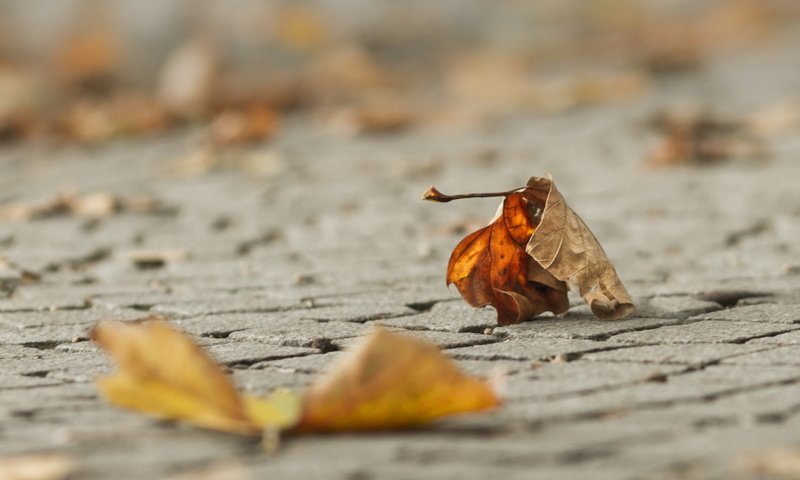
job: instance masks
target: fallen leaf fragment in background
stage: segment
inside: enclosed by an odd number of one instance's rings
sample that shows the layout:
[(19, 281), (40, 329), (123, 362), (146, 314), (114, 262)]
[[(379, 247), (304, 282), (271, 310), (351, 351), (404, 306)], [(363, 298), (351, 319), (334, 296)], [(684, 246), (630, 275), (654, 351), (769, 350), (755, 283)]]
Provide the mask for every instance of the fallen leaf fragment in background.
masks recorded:
[(526, 251), (541, 267), (559, 280), (578, 286), (580, 293), (595, 315), (602, 319), (620, 319), (635, 312), (632, 300), (600, 244), (584, 222), (567, 204), (551, 178), (530, 177), (525, 193), (531, 203), (542, 209), (540, 222), (527, 243)]
[(378, 64), (368, 50), (356, 44), (347, 44), (327, 50), (309, 66), (306, 77), (311, 93), (319, 103), (347, 101), (364, 98), (377, 92), (383, 92), (396, 86), (397, 80), (389, 70)]
[(67, 478), (68, 475), (74, 471), (75, 467), (73, 462), (67, 455), (58, 453), (32, 453), (0, 457), (0, 479), (7, 480), (61, 480)]
[(272, 137), (277, 131), (279, 120), (278, 112), (267, 106), (258, 104), (238, 109), (228, 109), (222, 112), (213, 119), (209, 128), (210, 139), (213, 144), (222, 146), (235, 144), (248, 143), (262, 140)]
[(167, 477), (163, 480), (253, 480), (252, 469), (241, 463), (236, 461), (219, 461), (211, 464), (185, 470)]
[(301, 6), (288, 6), (279, 10), (276, 15), (271, 15), (275, 39), (282, 44), (290, 48), (301, 51), (320, 47), (329, 37), (329, 29), (324, 18), (315, 9)]
[(296, 417), (291, 410), (292, 404), (284, 400), (273, 405), (269, 399), (248, 399), (239, 394), (225, 372), (188, 337), (174, 329), (162, 317), (152, 316), (137, 322), (102, 322), (93, 328), (91, 336), (118, 364), (119, 370), (115, 375), (98, 380), (101, 391), (110, 402), (122, 407), (147, 413), (165, 419), (184, 420), (207, 428), (242, 434), (259, 435), (267, 428), (282, 429), (294, 423)]
[(741, 463), (742, 468), (749, 473), (761, 476), (795, 479), (800, 478), (800, 448), (796, 447), (785, 447), (749, 456), (744, 458)]
[(489, 225), (465, 237), (453, 250), (447, 268), (447, 284), (455, 284), (461, 294), (470, 305), (478, 307), (491, 305), (496, 309), (498, 325), (506, 325), (521, 322), (546, 311), (551, 311), (557, 314), (565, 312), (569, 306), (566, 286), (542, 270), (525, 251), (525, 246), (534, 231), (533, 216), (529, 211), (530, 205), (521, 193), (511, 193), (504, 199), (496, 219)]
[(90, 335), (116, 362), (119, 370), (114, 375), (98, 380), (101, 391), (110, 402), (118, 406), (150, 414), (163, 419), (183, 420), (207, 428), (247, 435), (288, 430), (311, 432), (371, 430), (415, 427), (447, 415), (478, 411), (498, 406), (500, 402), (491, 385), (480, 379), (464, 375), (434, 344), (379, 329), (369, 336), (335, 369), (318, 380), (303, 397), (288, 390), (277, 390), (265, 398), (242, 396), (220, 367), (187, 336), (172, 328), (161, 316), (151, 316), (141, 320), (125, 322), (109, 321), (98, 323)]
[(347, 135), (366, 133), (388, 133), (403, 130), (413, 125), (419, 116), (406, 103), (398, 99), (388, 99), (377, 101), (371, 101), (363, 105), (346, 107), (337, 110), (329, 117), (329, 124), (334, 131)]
[(112, 85), (120, 62), (120, 46), (116, 31), (109, 26), (83, 26), (85, 27), (62, 40), (54, 58), (56, 75), (61, 82), (72, 88), (93, 92), (106, 92)]
[(67, 139), (89, 144), (97, 143), (121, 136), (149, 134), (160, 132), (173, 125), (174, 120), (168, 110), (154, 99), (143, 95), (130, 92), (106, 98), (82, 98), (69, 105), (56, 120), (57, 132)]
[(33, 130), (36, 123), (34, 111), (40, 87), (34, 77), (21, 69), (13, 66), (0, 64), (0, 142), (7, 139), (11, 140), (26, 136)]
[(95, 219), (104, 218), (121, 212), (145, 214), (169, 214), (174, 213), (175, 209), (148, 195), (140, 195), (128, 197), (123, 197), (107, 192), (100, 191), (86, 193), (66, 192), (58, 194), (51, 198), (39, 201), (27, 202), (8, 202), (0, 205), (0, 221), (25, 221), (62, 216), (71, 216)]
[(188, 40), (173, 51), (162, 68), (158, 86), (158, 99), (173, 113), (181, 117), (194, 118), (207, 112), (213, 91), (218, 79), (218, 59), (216, 51), (208, 39), (196, 37)]
[(382, 430), (419, 426), (448, 415), (485, 410), (499, 406), (500, 401), (493, 389), (487, 382), (461, 373), (457, 366), (434, 345), (424, 341), (379, 329), (366, 338), (339, 364), (310, 387), (306, 394), (302, 417), (297, 429), (301, 431), (323, 432), (328, 431)]
[(651, 167), (687, 165), (705, 165), (717, 163), (734, 158), (752, 159), (759, 160), (765, 158), (767, 154), (766, 149), (760, 137), (750, 130), (744, 122), (737, 119), (723, 119), (700, 109), (691, 108), (659, 114), (652, 122), (653, 127), (662, 133), (662, 137), (646, 157), (646, 164)]
[(594, 314), (601, 319), (618, 319), (633, 313), (634, 307), (631, 299), (602, 248), (584, 222), (568, 206), (550, 178), (530, 177), (527, 186), (505, 192), (480, 194), (446, 195), (431, 187), (423, 194), (423, 199), (440, 202), (466, 198), (503, 196), (504, 200), (496, 217), (490, 225), (470, 234), (455, 247), (448, 264), (447, 283), (454, 283), (470, 306), (492, 305), (497, 311), (499, 325), (518, 323), (546, 311), (562, 313), (568, 309), (567, 284), (576, 285)]
[(800, 125), (800, 102), (793, 100), (785, 100), (754, 112), (747, 117), (745, 121), (746, 127), (749, 132), (763, 137), (767, 136), (776, 135), (798, 128)]

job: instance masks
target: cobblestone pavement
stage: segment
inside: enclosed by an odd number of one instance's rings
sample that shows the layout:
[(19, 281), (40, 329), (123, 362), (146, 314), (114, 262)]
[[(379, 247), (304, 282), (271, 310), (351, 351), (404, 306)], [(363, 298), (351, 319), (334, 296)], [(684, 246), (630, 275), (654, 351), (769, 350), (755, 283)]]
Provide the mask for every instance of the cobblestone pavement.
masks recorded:
[[(7, 297), (0, 300), (0, 454), (60, 450), (73, 456), (81, 468), (74, 478), (160, 478), (214, 466), (258, 478), (394, 479), (573, 478), (752, 478), (742, 465), (748, 455), (800, 442), (800, 196), (800, 136), (795, 132), (770, 139), (771, 159), (760, 163), (737, 161), (713, 167), (646, 171), (640, 162), (651, 140), (642, 124), (656, 108), (695, 98), (729, 114), (744, 114), (797, 93), (798, 53), (764, 51), (714, 63), (692, 75), (660, 80), (648, 94), (632, 102), (585, 109), (557, 116), (512, 118), (479, 132), (418, 131), (388, 136), (343, 137), (287, 123), (279, 140), (247, 153), (257, 175), (230, 168), (186, 179), (169, 174), (166, 165), (196, 148), (193, 132), (155, 139), (125, 141), (93, 150), (7, 148), (0, 153), (0, 201), (44, 199), (67, 187), (83, 192), (109, 191), (122, 196), (150, 194), (169, 208), (152, 213), (121, 213), (97, 221), (65, 216), (0, 224), (0, 251), (9, 263), (1, 282)], [(114, 408), (101, 401), (91, 379), (111, 369), (107, 360), (86, 338), (86, 329), (99, 318), (138, 318), (147, 312), (160, 312), (191, 333), (231, 370), (237, 384), (251, 393), (305, 385), (373, 324), (388, 325), (437, 342), (470, 373), (488, 374), (500, 365), (508, 370), (507, 406), (493, 413), (453, 420), (416, 432), (290, 438), (278, 454), (270, 457), (249, 441), (187, 427), (161, 424)], [(443, 284), (448, 253), (465, 233), (460, 225), (488, 220), (497, 206), (493, 200), (472, 200), (443, 205), (421, 202), (420, 194), (431, 182), (447, 193), (507, 189), (546, 172), (552, 173), (565, 197), (594, 230), (638, 304), (637, 316), (619, 321), (597, 321), (577, 300), (568, 314), (495, 329), (492, 309), (473, 310)], [(165, 263), (136, 261), (142, 251), (168, 252)], [(22, 269), (42, 273), (40, 282), (27, 283)]]

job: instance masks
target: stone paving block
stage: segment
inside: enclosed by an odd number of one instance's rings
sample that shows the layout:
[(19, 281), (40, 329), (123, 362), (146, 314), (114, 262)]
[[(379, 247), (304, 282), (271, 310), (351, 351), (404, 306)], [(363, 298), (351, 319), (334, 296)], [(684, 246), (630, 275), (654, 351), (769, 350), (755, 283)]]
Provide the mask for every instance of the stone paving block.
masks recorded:
[(510, 360), (545, 360), (558, 355), (571, 355), (610, 348), (622, 347), (621, 345), (585, 340), (570, 340), (555, 338), (532, 338), (528, 339), (512, 339), (490, 344), (451, 349), (447, 352), (456, 359)]
[(142, 311), (146, 311), (160, 304), (185, 303), (200, 300), (206, 302), (217, 301), (221, 303), (230, 301), (233, 296), (231, 292), (219, 290), (208, 290), (186, 289), (180, 290), (173, 293), (166, 291), (161, 287), (149, 290), (135, 292), (113, 293), (105, 293), (101, 292), (91, 297), (91, 302), (93, 306), (111, 310), (122, 309), (134, 309)]
[(712, 320), (743, 321), (779, 323), (784, 323), (791, 324), (800, 323), (800, 304), (775, 304), (766, 303), (757, 305), (739, 306), (732, 308), (704, 314), (694, 317), (695, 319)]
[(709, 479), (764, 478), (745, 470), (746, 457), (759, 452), (768, 451), (796, 443), (799, 439), (797, 433), (789, 432), (771, 425), (758, 426), (731, 426), (699, 431), (690, 436), (676, 437), (663, 442), (655, 442), (633, 445), (615, 458), (601, 458), (586, 463), (585, 467), (590, 469), (596, 466), (605, 467), (622, 464), (630, 466), (630, 472), (636, 472), (638, 478), (662, 478)]
[(41, 350), (33, 347), (26, 347), (19, 345), (9, 345), (8, 344), (0, 346), (0, 360), (14, 359), (18, 358), (27, 359), (34, 358), (41, 353)]
[(245, 365), (245, 366), (267, 360), (306, 355), (318, 353), (319, 350), (312, 348), (307, 348), (296, 346), (282, 346), (250, 341), (239, 341), (237, 342), (229, 342), (212, 345), (204, 349), (218, 362), (230, 366)]
[(665, 343), (669, 344), (686, 343), (742, 343), (756, 338), (773, 335), (800, 329), (789, 324), (752, 322), (739, 322), (715, 320), (704, 320), (684, 325), (667, 326), (657, 329), (624, 333), (611, 337), (610, 342), (634, 344), (652, 344)]
[(0, 390), (25, 389), (33, 387), (60, 385), (66, 382), (62, 379), (34, 376), (30, 376), (17, 373), (16, 375), (8, 372), (3, 372), (0, 376)]
[(209, 314), (260, 312), (281, 311), (285, 310), (306, 308), (307, 304), (301, 300), (287, 299), (278, 299), (258, 297), (253, 297), (242, 295), (237, 295), (213, 300), (202, 297), (191, 300), (157, 303), (150, 308), (151, 312), (170, 316), (181, 317), (195, 316)]
[(54, 371), (74, 369), (88, 370), (107, 365), (109, 363), (100, 355), (93, 352), (66, 352), (53, 349), (47, 350), (39, 350), (34, 357), (9, 359), (4, 362), (4, 372), (23, 374), (39, 374), (43, 375)]
[(15, 295), (8, 298), (0, 298), (0, 312), (30, 312), (75, 309), (84, 309), (88, 307), (89, 303), (85, 298), (73, 296), (69, 294), (63, 295), (56, 295), (46, 298), (27, 298)]
[(499, 337), (520, 338), (561, 338), (568, 339), (575, 338), (595, 340), (604, 340), (614, 335), (621, 333), (651, 329), (663, 326), (679, 324), (683, 322), (675, 318), (631, 318), (612, 321), (603, 321), (590, 314), (579, 315), (570, 312), (561, 317), (544, 317), (515, 325), (494, 328), (494, 334)]
[(370, 328), (362, 324), (350, 322), (321, 322), (313, 320), (287, 319), (275, 322), (266, 322), (261, 326), (233, 332), (227, 337), (231, 340), (237, 341), (244, 340), (255, 342), (298, 347), (310, 347), (322, 349), (335, 350), (340, 347), (332, 346), (335, 340), (354, 337), (368, 333)]
[(685, 374), (674, 377), (674, 381), (684, 384), (694, 383), (711, 384), (729, 384), (741, 387), (777, 382), (793, 381), (795, 379), (800, 380), (800, 374), (795, 367), (788, 365), (762, 365), (724, 364), (712, 365), (697, 371), (691, 371)]
[(618, 349), (584, 354), (580, 359), (601, 361), (622, 362), (638, 362), (664, 364), (690, 365), (712, 363), (727, 358), (765, 350), (773, 347), (766, 345), (759, 345), (749, 342), (745, 344), (703, 343), (698, 343), (654, 345), (637, 346), (632, 348)]
[(24, 416), (25, 412), (34, 412), (39, 409), (48, 408), (59, 408), (66, 409), (72, 406), (96, 403), (98, 396), (96, 385), (85, 383), (70, 383), (60, 382), (56, 385), (43, 385), (33, 388), (0, 390), (0, 404)]
[[(420, 330), (400, 332), (405, 335), (425, 340), (438, 346), (443, 349), (449, 349), (488, 344), (497, 343), (498, 339), (490, 335), (479, 334), (462, 332), (462, 333)], [(333, 343), (340, 349), (350, 348), (357, 344), (362, 338), (358, 338), (345, 338), (333, 340)]]
[(42, 349), (50, 349), (61, 343), (67, 343), (88, 338), (89, 325), (81, 324), (69, 324), (65, 325), (48, 325), (44, 326), (19, 329), (6, 326), (0, 326), (0, 344), (13, 344), (27, 346)]
[[(385, 303), (379, 300), (372, 303), (350, 303), (344, 297), (345, 304), (341, 305), (321, 306), (317, 308), (311, 308), (297, 311), (297, 317), (325, 321), (342, 321), (362, 323), (375, 320), (382, 322), (386, 319), (392, 319), (398, 317), (412, 316), (418, 314), (415, 310), (403, 304), (395, 303)], [(325, 299), (329, 302), (336, 302), (341, 300), (337, 297)], [(318, 301), (311, 299), (312, 306)]]
[(496, 314), (491, 308), (477, 309), (466, 304), (462, 300), (437, 302), (428, 310), (415, 315), (382, 320), (378, 323), (388, 326), (413, 330), (433, 330), (457, 332), (468, 332), (479, 333), (488, 328), (496, 328)]
[(579, 361), (564, 363), (546, 363), (534, 365), (519, 369), (516, 374), (509, 376), (505, 381), (508, 398), (512, 400), (546, 398), (587, 393), (605, 388), (642, 383), (665, 380), (669, 374), (682, 371), (683, 367), (675, 365), (659, 365), (632, 363), (608, 363)]
[(527, 422), (560, 422), (583, 418), (618, 414), (644, 408), (663, 408), (678, 404), (704, 402), (719, 396), (735, 394), (782, 382), (793, 382), (800, 379), (800, 374), (790, 367), (779, 369), (764, 368), (744, 369), (740, 366), (715, 370), (711, 368), (689, 373), (669, 376), (666, 382), (647, 382), (599, 391), (585, 395), (569, 396), (552, 400), (528, 400), (509, 403), (505, 409), (499, 412), (500, 416)]
[(301, 356), (266, 361), (253, 364), (251, 368), (255, 370), (259, 369), (303, 373), (319, 374), (328, 370), (346, 354), (344, 352), (334, 351), (321, 354), (319, 353)]
[[(186, 318), (175, 318), (171, 320), (177, 327), (194, 334), (209, 337), (226, 338), (235, 333), (234, 338), (261, 338), (265, 341), (284, 341), (320, 338), (327, 335), (332, 338), (358, 335), (371, 331), (371, 327), (358, 322), (334, 321), (314, 318), (313, 310), (327, 310), (328, 306), (318, 309), (310, 309), (275, 312), (240, 313), (228, 313)], [(256, 330), (257, 332), (246, 333), (250, 330)]]
[(720, 425), (736, 425), (749, 426), (759, 423), (778, 423), (785, 419), (794, 415), (800, 405), (800, 384), (796, 382), (789, 384), (780, 384), (768, 387), (745, 390), (706, 402), (674, 405), (667, 409), (655, 411), (646, 411), (631, 413), (629, 421), (634, 424), (651, 423), (661, 421), (688, 424), (698, 427)]
[[(82, 455), (78, 466), (85, 477), (93, 479), (108, 478), (112, 476), (135, 480), (169, 478), (178, 467), (227, 460), (233, 458), (238, 454), (256, 454), (258, 447), (252, 440), (233, 437), (227, 435), (190, 429), (176, 429), (167, 427), (160, 431), (152, 432), (145, 436), (139, 435), (123, 436), (111, 433), (86, 441), (80, 442), (87, 446), (88, 451)], [(125, 465), (131, 465), (130, 469), (121, 469)]]
[(131, 320), (143, 317), (143, 312), (131, 309), (110, 310), (95, 308), (88, 309), (44, 311), (36, 312), (0, 313), (0, 324), (18, 329), (36, 327), (63, 325), (90, 325), (102, 320)]
[(685, 319), (692, 316), (718, 310), (723, 307), (716, 302), (701, 300), (693, 296), (683, 295), (676, 296), (657, 296), (649, 298), (636, 299), (635, 303), (636, 307), (635, 315), (641, 317), (670, 318)]

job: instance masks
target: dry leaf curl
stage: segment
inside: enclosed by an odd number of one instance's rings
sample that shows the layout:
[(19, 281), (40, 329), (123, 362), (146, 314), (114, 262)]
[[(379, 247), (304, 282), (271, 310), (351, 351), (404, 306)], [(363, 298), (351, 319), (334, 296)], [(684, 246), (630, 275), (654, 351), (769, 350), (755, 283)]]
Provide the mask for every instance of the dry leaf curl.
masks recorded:
[(622, 318), (633, 313), (635, 309), (632, 300), (598, 241), (583, 221), (567, 204), (551, 178), (530, 177), (525, 193), (534, 202), (543, 202), (541, 218), (537, 227), (527, 243), (526, 251), (539, 265), (558, 279), (578, 286), (580, 293), (595, 315), (600, 318), (610, 320)]

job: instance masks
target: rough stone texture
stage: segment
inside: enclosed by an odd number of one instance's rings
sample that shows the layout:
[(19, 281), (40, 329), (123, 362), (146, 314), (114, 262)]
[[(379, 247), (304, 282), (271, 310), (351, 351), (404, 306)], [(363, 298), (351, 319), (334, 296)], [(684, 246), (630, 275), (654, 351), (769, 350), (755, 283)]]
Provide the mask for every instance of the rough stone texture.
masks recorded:
[[(152, 195), (178, 210), (174, 215), (119, 214), (87, 226), (85, 219), (55, 217), (29, 222), (0, 224), (1, 256), (42, 276), (40, 283), (25, 284), (13, 271), (0, 277), (0, 454), (64, 450), (81, 466), (74, 479), (150, 479), (214, 468), (242, 469), (255, 478), (406, 479), (757, 478), (738, 464), (742, 457), (800, 441), (800, 351), (799, 199), (800, 137), (796, 128), (767, 140), (773, 157), (760, 164), (736, 161), (711, 167), (647, 171), (640, 166), (648, 144), (638, 125), (661, 106), (693, 98), (714, 103), (733, 115), (744, 114), (796, 93), (797, 50), (775, 51), (710, 62), (698, 71), (655, 83), (651, 93), (631, 102), (592, 107), (557, 116), (515, 117), (486, 130), (346, 137), (289, 123), (277, 140), (242, 153), (278, 153), (287, 159), (285, 172), (263, 179), (227, 171), (186, 179), (166, 176), (164, 163), (185, 154), (192, 132), (118, 142), (94, 149), (56, 149), (46, 155), (20, 147), (0, 149), (0, 201), (48, 198), (64, 188)], [(420, 431), (288, 438), (278, 455), (266, 456), (257, 442), (154, 421), (111, 407), (100, 398), (92, 379), (109, 371), (108, 361), (86, 338), (87, 327), (100, 318), (130, 319), (153, 313), (167, 314), (230, 368), (237, 383), (252, 394), (306, 385), (345, 354), (339, 350), (361, 339), (374, 324), (424, 337), (442, 346), (467, 371), (484, 376), (505, 368), (508, 404), (493, 413), (444, 421)], [(419, 201), (419, 194), (432, 182), (447, 192), (501, 190), (550, 171), (567, 199), (595, 232), (640, 307), (637, 316), (616, 322), (594, 320), (577, 297), (569, 314), (498, 328), (492, 309), (472, 309), (444, 286), (444, 270), (450, 251), (463, 236), (443, 227), (471, 218), (491, 218), (496, 202), (475, 200), (436, 206)], [(139, 269), (129, 260), (132, 250), (183, 249), (187, 254), (156, 269)], [(225, 229), (214, 227), (220, 217), (230, 219)], [(419, 166), (436, 166), (421, 177)]]

